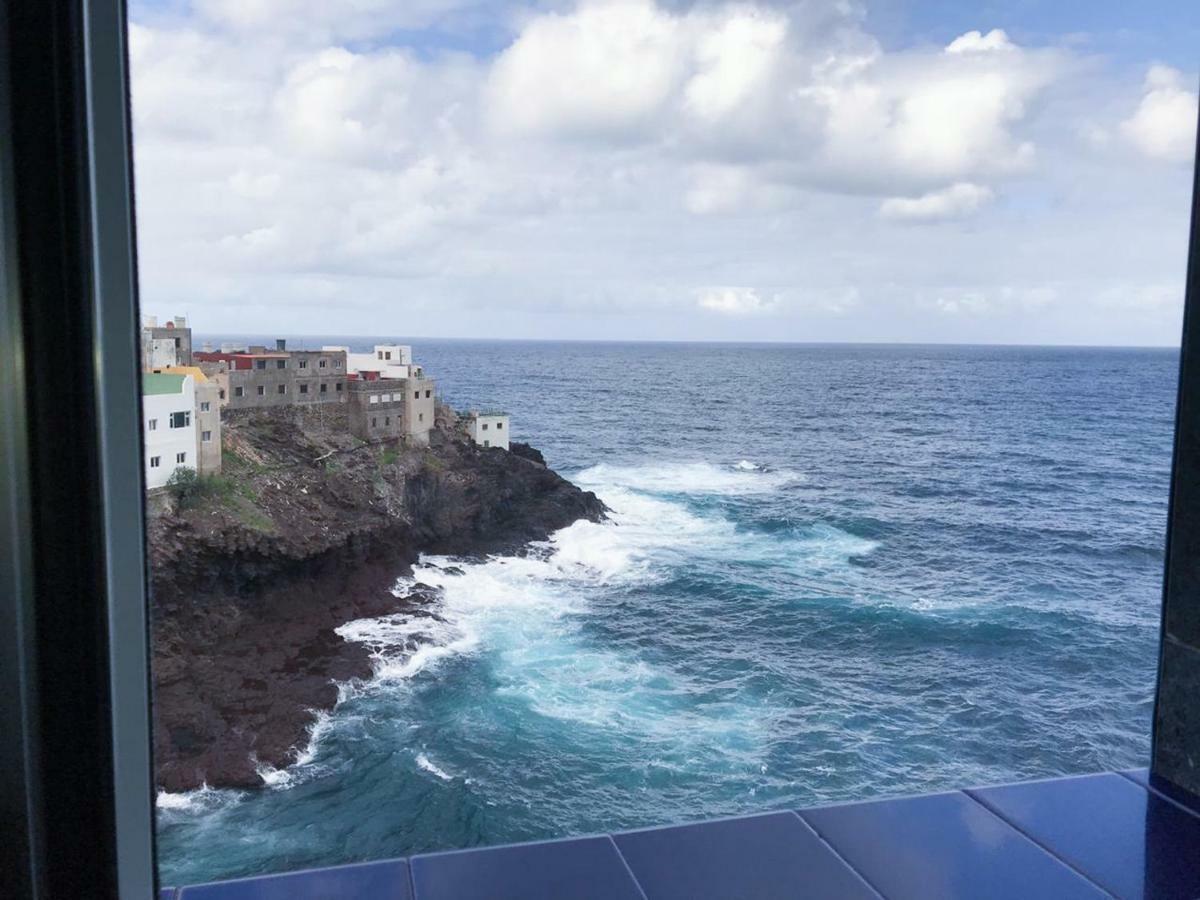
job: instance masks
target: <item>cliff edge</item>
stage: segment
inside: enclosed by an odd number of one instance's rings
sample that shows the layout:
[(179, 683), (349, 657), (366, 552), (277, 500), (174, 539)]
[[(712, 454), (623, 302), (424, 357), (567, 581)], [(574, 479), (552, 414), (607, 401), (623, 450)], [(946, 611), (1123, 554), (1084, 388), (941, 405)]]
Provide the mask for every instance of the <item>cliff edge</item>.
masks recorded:
[(426, 597), (396, 597), (390, 590), (422, 552), (469, 556), (514, 551), (582, 518), (597, 521), (604, 516), (604, 504), (547, 468), (534, 448), (515, 453), (477, 447), (461, 432), (452, 412), (442, 408), (428, 448), (365, 443), (347, 434), (344, 409), (292, 407), (229, 412), (223, 420), (223, 474), (156, 498), (147, 528), (151, 578), (153, 704), (156, 782), (164, 790), (262, 786), (259, 766), (283, 767), (294, 761), (317, 711), (330, 709), (337, 701), (337, 682), (372, 674), (367, 649), (339, 638), (334, 629), (352, 619), (420, 608)]

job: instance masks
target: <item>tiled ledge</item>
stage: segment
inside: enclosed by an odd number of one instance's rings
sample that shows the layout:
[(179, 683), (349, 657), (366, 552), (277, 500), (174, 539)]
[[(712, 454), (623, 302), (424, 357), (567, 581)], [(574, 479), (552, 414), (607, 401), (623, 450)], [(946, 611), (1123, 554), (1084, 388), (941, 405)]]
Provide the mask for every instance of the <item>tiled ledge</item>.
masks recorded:
[(772, 898), (886, 898), (890, 900), (1127, 898), (1200, 898), (1200, 808), (1193, 797), (1160, 784), (1138, 770), (760, 815), (583, 838), (415, 856), (410, 859), (338, 867), (164, 890), (161, 900), (376, 900), (752, 900)]

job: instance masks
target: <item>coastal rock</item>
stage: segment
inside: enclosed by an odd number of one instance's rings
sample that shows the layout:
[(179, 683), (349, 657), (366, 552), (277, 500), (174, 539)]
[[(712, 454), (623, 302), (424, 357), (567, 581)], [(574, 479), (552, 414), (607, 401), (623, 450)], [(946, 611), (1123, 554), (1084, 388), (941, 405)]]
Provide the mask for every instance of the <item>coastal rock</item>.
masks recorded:
[(315, 713), (337, 703), (337, 683), (372, 676), (372, 662), (365, 646), (344, 641), (334, 630), (350, 620), (404, 611), (421, 612), (435, 597), (420, 588), (401, 598), (391, 590), (422, 552), (463, 556), (514, 552), (579, 519), (600, 520), (606, 511), (599, 499), (564, 480), (537, 458), (474, 446), (456, 431), (436, 430), (428, 448), (362, 443), (339, 426), (337, 411), (285, 407), (232, 413), (223, 424), (224, 474), (207, 484), (208, 493), (184, 508), (155, 515), (147, 526), (152, 586), (153, 702), (156, 777), (159, 788), (176, 792), (201, 787), (261, 787), (260, 766), (286, 767), (306, 745)]

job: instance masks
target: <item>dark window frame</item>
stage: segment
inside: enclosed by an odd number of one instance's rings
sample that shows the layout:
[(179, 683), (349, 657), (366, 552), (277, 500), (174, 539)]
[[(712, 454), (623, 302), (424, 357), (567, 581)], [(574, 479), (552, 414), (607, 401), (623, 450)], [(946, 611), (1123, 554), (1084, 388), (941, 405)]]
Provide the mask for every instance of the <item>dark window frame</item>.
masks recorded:
[[(5, 891), (11, 898), (94, 896), (144, 899), (155, 895), (154, 808), (150, 734), (146, 585), (136, 267), (124, 6), (119, 2), (11, 0), (0, 7), (0, 131), (10, 140), (0, 141), (0, 280), (0, 520), (0, 684), (0, 784), (6, 812)], [(1164, 586), (1162, 641), (1154, 717), (1152, 777), (1198, 791), (1177, 763), (1185, 755), (1200, 755), (1200, 704), (1179, 686), (1200, 672), (1200, 446), (1200, 196), (1194, 189)], [(59, 428), (64, 415), (71, 415), (76, 439), (63, 443)]]

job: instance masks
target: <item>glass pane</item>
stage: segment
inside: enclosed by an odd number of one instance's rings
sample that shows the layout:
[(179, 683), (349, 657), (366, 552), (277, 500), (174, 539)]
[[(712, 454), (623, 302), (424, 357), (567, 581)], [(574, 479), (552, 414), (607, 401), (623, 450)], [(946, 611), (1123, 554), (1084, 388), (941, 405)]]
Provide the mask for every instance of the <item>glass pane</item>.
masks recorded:
[(921, 4), (913, 2), (715, 3), (648, 1), (254, 3), (139, 0), (130, 10), (142, 302), (150, 556), (153, 562), (155, 715), (161, 876), (172, 884), (1145, 764), (1148, 755), (1196, 110), (1198, 12), (1185, 4)]

